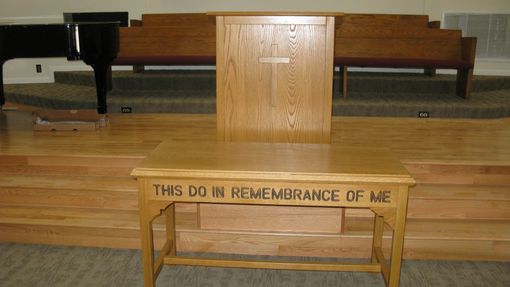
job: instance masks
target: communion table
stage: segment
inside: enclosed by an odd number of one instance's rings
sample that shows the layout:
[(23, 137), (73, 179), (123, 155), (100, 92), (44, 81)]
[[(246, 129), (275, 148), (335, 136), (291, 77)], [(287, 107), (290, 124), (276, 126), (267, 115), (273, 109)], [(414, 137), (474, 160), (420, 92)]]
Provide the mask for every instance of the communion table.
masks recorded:
[[(396, 158), (387, 149), (371, 149), (325, 144), (266, 143), (233, 142), (167, 142), (161, 144), (131, 173), (138, 178), (141, 233), (145, 287), (153, 286), (163, 264), (174, 265), (306, 270), (381, 272), (388, 286), (398, 286), (399, 282), (408, 196), (408, 187), (415, 182)], [(213, 203), (251, 205), (338, 207), (370, 208), (375, 214), (371, 264), (356, 264), (313, 262), (296, 262), (214, 259), (199, 257), (188, 257), (177, 255), (177, 238), (175, 230), (175, 206), (177, 202)], [(154, 259), (152, 221), (161, 214), (166, 215), (166, 242), (158, 257)], [(385, 259), (382, 249), (383, 226), (385, 222), (393, 231), (391, 250), (391, 262)]]

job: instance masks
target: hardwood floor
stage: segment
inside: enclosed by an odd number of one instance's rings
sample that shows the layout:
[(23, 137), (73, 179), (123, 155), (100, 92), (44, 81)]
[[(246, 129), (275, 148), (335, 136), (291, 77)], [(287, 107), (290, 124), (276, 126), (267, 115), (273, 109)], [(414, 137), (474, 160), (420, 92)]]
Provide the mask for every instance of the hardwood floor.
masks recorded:
[[(139, 244), (136, 182), (130, 175), (131, 170), (153, 149), (163, 140), (188, 141), (216, 141), (216, 120), (214, 115), (156, 114), (121, 114), (109, 115), (111, 126), (94, 131), (62, 132), (33, 132), (29, 108), (0, 113), (0, 241), (138, 248)], [(489, 120), (333, 117), (331, 143), (371, 147), (389, 147), (418, 182), (410, 194), (404, 258), (495, 260), (510, 260), (510, 118)], [(322, 216), (324, 229), (312, 220), (306, 220), (305, 215), (283, 216), (280, 209), (266, 209), (257, 215), (261, 225), (234, 229), (214, 220), (214, 210), (192, 204), (181, 204), (177, 206), (178, 248), (182, 251), (195, 251), (300, 256), (369, 257), (372, 223), (371, 212), (359, 209), (346, 209), (344, 231), (336, 230), (335, 211)], [(285, 226), (285, 219), (293, 226), (296, 220), (302, 220), (298, 230), (266, 230), (263, 222), (280, 215)], [(163, 237), (163, 225), (161, 221), (156, 225), (158, 242)], [(238, 217), (251, 215), (248, 211)]]

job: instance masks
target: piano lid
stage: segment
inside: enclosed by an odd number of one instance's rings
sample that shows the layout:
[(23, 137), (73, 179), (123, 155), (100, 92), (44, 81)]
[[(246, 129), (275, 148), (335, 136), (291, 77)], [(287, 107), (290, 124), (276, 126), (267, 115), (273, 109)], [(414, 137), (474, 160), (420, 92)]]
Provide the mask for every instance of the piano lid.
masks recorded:
[(84, 58), (84, 52), (86, 55), (101, 54), (112, 54), (114, 58), (118, 51), (118, 30), (119, 24), (115, 22), (86, 22), (82, 23), (64, 23), (59, 24), (55, 23), (41, 24), (16, 24), (0, 25), (0, 60), (6, 60), (16, 58), (59, 57), (66, 57), (70, 60), (78, 60)]

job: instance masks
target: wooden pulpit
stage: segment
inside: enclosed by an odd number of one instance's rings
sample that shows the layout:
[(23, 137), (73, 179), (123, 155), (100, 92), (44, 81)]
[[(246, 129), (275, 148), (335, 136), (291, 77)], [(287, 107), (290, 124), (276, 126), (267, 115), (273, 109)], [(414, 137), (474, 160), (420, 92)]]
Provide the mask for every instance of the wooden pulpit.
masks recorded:
[[(224, 141), (302, 143), (330, 143), (332, 104), (335, 17), (341, 14), (319, 13), (232, 12), (207, 13), (216, 20), (217, 116), (217, 140)], [(280, 232), (284, 231), (329, 234), (338, 234), (343, 228), (343, 209), (299, 207), (242, 206), (200, 204), (200, 223), (203, 229), (223, 230)], [(315, 219), (319, 217), (323, 219), (319, 225)]]
[(305, 143), (330, 143), (332, 103), (334, 40), (334, 17), (339, 14), (309, 13), (244, 13), (209, 13), (216, 16), (217, 36), (217, 133), (219, 141), (243, 141)]

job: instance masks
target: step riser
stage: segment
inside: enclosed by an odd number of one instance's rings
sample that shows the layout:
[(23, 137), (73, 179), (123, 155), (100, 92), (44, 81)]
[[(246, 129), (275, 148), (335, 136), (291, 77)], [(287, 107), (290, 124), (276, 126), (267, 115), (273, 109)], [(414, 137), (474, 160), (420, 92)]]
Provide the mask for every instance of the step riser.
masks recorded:
[[(113, 88), (121, 90), (177, 90), (208, 90), (215, 91), (216, 87), (216, 81), (214, 73), (207, 73), (201, 72), (199, 73), (191, 73), (163, 75), (162, 76), (154, 75), (144, 77), (143, 74), (136, 74), (132, 77), (118, 76), (114, 76), (112, 80)], [(64, 84), (90, 86), (95, 87), (95, 80), (92, 73), (81, 73), (59, 72), (55, 72), (55, 82)]]
[(98, 176), (121, 177), (130, 177), (131, 172), (143, 159), (143, 157), (123, 158), (116, 157), (86, 156), (77, 157), (75, 156), (44, 156), (34, 155), (30, 156), (14, 155), (0, 155), (0, 175), (25, 175), (38, 176), (36, 175), (66, 176), (70, 175), (75, 176), (86, 176), (91, 177)]
[[(123, 210), (138, 211), (138, 195), (136, 191), (121, 191), (76, 189), (22, 188), (0, 187), (0, 205), (9, 206), (45, 207), (49, 206), (57, 208), (65, 207), (78, 208), (90, 208), (110, 210)], [(510, 200), (499, 201), (493, 200), (480, 201), (474, 200), (456, 200), (438, 199), (428, 200), (411, 198), (409, 202), (408, 219), (424, 219), (465, 220), (491, 220), (504, 221), (510, 219)], [(351, 218), (372, 218), (374, 214), (369, 211), (361, 210), (352, 211), (348, 210), (346, 214), (346, 222)], [(263, 214), (257, 213), (257, 217), (261, 222), (261, 226), (267, 226), (266, 220), (278, 216), (282, 219), (279, 210), (274, 210), (274, 215), (271, 210)], [(236, 218), (246, 217), (253, 218), (253, 214), (246, 212), (236, 216)], [(229, 230), (233, 229), (231, 224), (219, 224)], [(214, 216), (208, 216), (208, 222), (214, 222)], [(310, 229), (315, 229), (318, 227), (312, 224)], [(222, 214), (217, 214), (218, 218), (222, 218)], [(217, 221), (214, 228), (219, 228)], [(291, 222), (288, 224), (280, 223), (288, 227)], [(279, 231), (273, 227), (272, 231)]]
[[(215, 235), (208, 232), (204, 233), (182, 231), (177, 234), (178, 238), (177, 245), (179, 252), (235, 253), (253, 255), (294, 256), (316, 257), (369, 258), (371, 253), (370, 246), (372, 238), (354, 236), (346, 238), (319, 238), (315, 237), (305, 238), (294, 238), (287, 236), (255, 235), (236, 238), (234, 245), (232, 234), (223, 234)], [(31, 225), (0, 224), (0, 241), (26, 243), (87, 246), (92, 242), (98, 247), (139, 249), (141, 245), (138, 230), (124, 230), (120, 229), (112, 231), (99, 228), (75, 228)], [(452, 240), (446, 243), (443, 241), (424, 239), (405, 238), (404, 259), (455, 260), (489, 260), (506, 261), (510, 260), (510, 241), (459, 240)], [(165, 235), (163, 231), (154, 231), (156, 249), (162, 245)], [(387, 256), (389, 249), (389, 239), (384, 239), (383, 244), (383, 250)], [(257, 242), (257, 246), (253, 246), (253, 242)]]
[[(141, 157), (128, 157), (16, 156), (0, 156), (0, 241), (81, 245), (85, 246), (139, 248), (137, 183), (128, 173), (140, 162)], [(510, 167), (436, 164), (417, 164), (407, 163), (406, 167), (419, 183), (410, 192), (405, 258), (446, 259), (510, 260), (510, 238), (501, 227), (510, 224)], [(286, 236), (287, 230), (252, 230), (251, 234), (216, 221), (213, 227), (202, 226), (197, 204), (179, 204), (176, 213), (180, 251), (231, 253), (235, 251), (248, 254), (359, 257), (369, 257), (373, 214), (368, 210), (347, 209), (345, 215), (344, 236), (334, 227), (322, 232), (305, 228)], [(281, 216), (269, 210), (264, 214), (255, 214), (262, 221), (278, 217), (282, 226), (293, 217)], [(155, 222), (157, 243), (161, 243), (163, 236), (161, 219)], [(249, 211), (241, 211), (240, 217), (250, 216)], [(336, 220), (334, 215), (327, 220)], [(486, 227), (480, 228), (481, 221)]]
[(123, 210), (138, 211), (138, 195), (137, 191), (111, 191), (105, 190), (101, 191), (81, 189), (82, 190), (59, 189), (23, 188), (10, 188), (0, 187), (0, 206), (48, 207), (63, 208), (83, 208), (113, 210)]
[[(362, 92), (371, 93), (384, 91), (406, 93), (442, 93), (446, 94), (455, 93), (456, 86), (455, 77), (451, 76), (432, 77), (419, 75), (412, 77), (399, 77), (395, 75), (368, 77), (359, 73), (350, 75), (349, 76), (348, 88), (349, 92)], [(174, 71), (159, 75), (154, 73), (140, 74), (135, 74), (132, 76), (124, 76), (114, 73), (113, 84), (113, 89), (124, 90), (191, 90), (200, 91), (205, 90), (212, 91), (216, 91), (216, 79), (214, 71), (192, 71), (176, 72)], [(55, 72), (55, 82), (64, 84), (90, 86), (95, 87), (95, 80), (92, 73), (78, 72)], [(473, 92), (477, 92), (510, 89), (510, 78), (504, 77), (499, 78), (493, 78), (475, 79), (473, 82)], [(334, 83), (335, 95), (339, 96), (339, 87), (340, 79), (337, 74), (334, 78)]]

